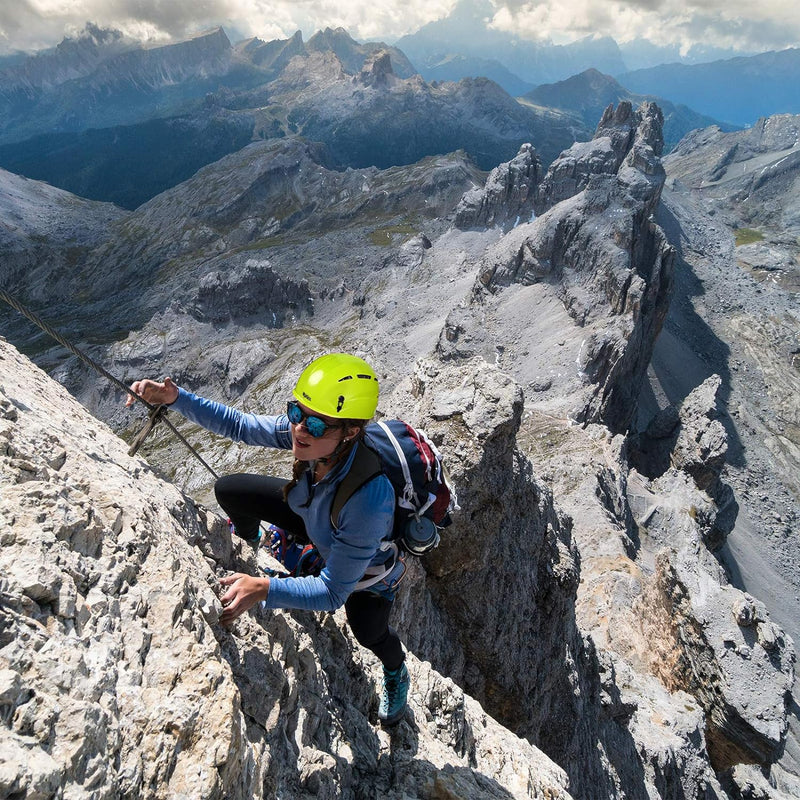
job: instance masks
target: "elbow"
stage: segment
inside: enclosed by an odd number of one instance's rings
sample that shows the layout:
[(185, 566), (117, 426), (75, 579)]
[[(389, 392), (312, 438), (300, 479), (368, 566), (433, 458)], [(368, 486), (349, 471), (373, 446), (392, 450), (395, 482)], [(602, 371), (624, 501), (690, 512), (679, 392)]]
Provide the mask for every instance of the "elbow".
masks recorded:
[(329, 594), (326, 600), (325, 606), (322, 610), (332, 613), (344, 606), (347, 599), (347, 595), (333, 595)]

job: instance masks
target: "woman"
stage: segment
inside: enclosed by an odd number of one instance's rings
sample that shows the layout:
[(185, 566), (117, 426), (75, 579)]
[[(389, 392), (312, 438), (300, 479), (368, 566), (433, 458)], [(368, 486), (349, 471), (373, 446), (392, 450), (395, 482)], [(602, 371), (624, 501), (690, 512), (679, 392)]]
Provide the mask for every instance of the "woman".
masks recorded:
[[(402, 643), (388, 622), (396, 588), (406, 568), (390, 546), (394, 519), (395, 493), (386, 475), (378, 474), (350, 496), (338, 516), (336, 528), (331, 521), (331, 506), (337, 488), (350, 469), (369, 420), (375, 415), (380, 387), (373, 370), (363, 359), (339, 352), (320, 357), (307, 366), (298, 379), (285, 415), (271, 416), (248, 414), (186, 392), (167, 377), (163, 383), (147, 380), (134, 382), (130, 389), (154, 404), (163, 403), (210, 431), (252, 445), (291, 449), (295, 457), (291, 482), (269, 476), (239, 474), (222, 477), (215, 485), (216, 498), (231, 520), (235, 533), (250, 543), (258, 544), (260, 521), (268, 521), (301, 539), (309, 538), (326, 563), (318, 576), (290, 577), (256, 577), (239, 573), (220, 579), (224, 586), (222, 624), (228, 624), (261, 600), (266, 607), (332, 611), (344, 604), (349, 625), (359, 643), (373, 652), (383, 663), (384, 676), (379, 718), (385, 724), (395, 724), (405, 713), (409, 680)], [(378, 572), (377, 579), (361, 581), (366, 574)]]

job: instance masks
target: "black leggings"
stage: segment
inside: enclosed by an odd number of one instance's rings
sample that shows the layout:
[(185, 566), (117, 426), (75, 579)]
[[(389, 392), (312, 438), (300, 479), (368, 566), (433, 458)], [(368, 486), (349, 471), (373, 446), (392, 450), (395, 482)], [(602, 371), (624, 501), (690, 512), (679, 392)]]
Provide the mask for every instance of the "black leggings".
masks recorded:
[[(308, 538), (302, 518), (291, 510), (283, 498), (283, 488), (287, 483), (286, 479), (250, 474), (235, 474), (221, 477), (215, 484), (215, 492), (218, 503), (227, 514), (234, 526), (237, 535), (251, 541), (258, 536), (260, 521), (267, 521), (292, 534), (297, 541), (306, 542)], [(402, 646), (397, 633), (388, 623), (393, 601), (367, 591), (359, 591), (351, 593), (345, 604), (347, 619), (357, 641), (376, 655), (387, 669), (397, 669), (404, 661)]]

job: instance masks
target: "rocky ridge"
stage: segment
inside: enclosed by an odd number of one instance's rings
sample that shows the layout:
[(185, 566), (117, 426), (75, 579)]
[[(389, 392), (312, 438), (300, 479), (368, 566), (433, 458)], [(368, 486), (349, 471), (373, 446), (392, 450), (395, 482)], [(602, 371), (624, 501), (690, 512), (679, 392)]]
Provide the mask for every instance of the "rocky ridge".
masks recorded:
[[(473, 299), (454, 313), (437, 348), (445, 357), (461, 357), (472, 352), (505, 354), (506, 342), (492, 339), (492, 329), (503, 330), (523, 317), (518, 306), (503, 306), (509, 296), (500, 290), (511, 286), (544, 288), (515, 291), (521, 302), (551, 300), (547, 286), (554, 286), (559, 305), (574, 322), (566, 326), (581, 340), (574, 367), (560, 374), (556, 394), (575, 396), (576, 381), (584, 390), (585, 398), (574, 416), (581, 421), (602, 421), (617, 432), (626, 429), (635, 407), (635, 398), (668, 307), (673, 253), (662, 231), (650, 219), (658, 203), (665, 175), (659, 161), (661, 116), (656, 106), (646, 105), (636, 113), (624, 102), (616, 111), (607, 110), (588, 154), (577, 144), (554, 162), (536, 191), (537, 207), (550, 210), (527, 224), (516, 227), (484, 255)], [(528, 369), (542, 366), (541, 343), (549, 341), (542, 323), (527, 324), (523, 342), (517, 341), (506, 357), (509, 365), (527, 389), (553, 390), (553, 378), (531, 375)], [(489, 324), (476, 325), (475, 317), (486, 318), (490, 309)], [(462, 335), (465, 331), (478, 334), (474, 342)], [(597, 151), (608, 156), (596, 160)]]
[[(588, 156), (583, 191), (556, 204), (533, 222), (516, 228), (492, 246), (484, 258), (472, 298), (450, 314), (437, 349), (442, 357), (457, 364), (478, 354), (491, 355), (526, 387), (526, 412), (519, 437), (573, 523), (573, 534), (581, 556), (581, 582), (577, 602), (578, 624), (609, 657), (626, 682), (652, 676), (668, 689), (689, 691), (706, 714), (707, 759), (728, 791), (739, 761), (773, 762), (780, 756), (788, 722), (782, 699), (793, 683), (792, 640), (780, 633), (783, 665), (772, 673), (778, 683), (756, 689), (755, 713), (742, 713), (744, 686), (727, 686), (708, 695), (707, 686), (721, 683), (710, 675), (735, 675), (733, 664), (725, 664), (731, 642), (737, 653), (736, 666), (749, 670), (753, 638), (734, 621), (734, 609), (746, 604), (708, 548), (718, 548), (736, 519), (737, 505), (729, 487), (718, 480), (728, 446), (714, 398), (721, 380), (685, 404), (684, 419), (662, 415), (667, 454), (645, 489), (630, 464), (637, 451), (621, 436), (601, 446), (610, 431), (624, 431), (632, 419), (656, 335), (667, 313), (674, 255), (652, 220), (665, 178), (657, 159), (659, 115), (646, 106), (633, 118), (645, 124), (613, 125), (613, 136), (598, 145), (613, 156), (607, 161)], [(626, 269), (641, 278), (640, 296), (653, 298), (627, 307), (612, 287), (626, 286), (623, 267), (614, 281), (602, 278), (611, 262), (605, 242), (627, 240), (607, 232), (608, 221), (621, 219), (620, 205), (627, 206), (630, 220), (640, 220), (640, 248), (625, 246)], [(630, 348), (628, 364), (639, 363), (619, 381), (624, 390), (615, 395), (613, 371), (604, 371), (627, 360), (597, 347), (599, 370), (585, 370), (583, 356), (596, 313), (604, 337), (626, 307), (633, 316), (613, 340)], [(641, 698), (654, 694), (638, 685), (639, 710), (627, 727), (652, 746)], [(558, 159), (548, 174), (558, 192), (568, 194), (578, 187), (573, 166), (565, 170), (561, 186), (555, 177), (564, 169)], [(672, 782), (699, 773), (686, 754), (673, 753), (666, 759), (675, 770)], [(707, 606), (686, 598), (705, 596), (715, 585), (728, 613), (710, 615)], [(772, 623), (766, 621), (760, 661), (774, 665)], [(575, 265), (586, 268), (592, 291), (573, 290)], [(608, 113), (605, 121), (631, 119), (630, 108)], [(589, 297), (585, 314), (574, 314), (573, 291), (579, 301)], [(640, 631), (632, 640), (645, 643), (639, 656), (630, 650), (631, 630)], [(588, 436), (568, 426), (568, 420), (583, 420)], [(636, 618), (645, 609), (654, 620), (649, 627)], [(625, 205), (616, 202), (615, 187), (625, 187)], [(606, 171), (606, 163), (622, 165), (617, 176)], [(564, 258), (565, 244), (574, 247), (575, 256)], [(574, 152), (564, 154), (568, 164), (578, 161)], [(538, 372), (552, 358), (548, 376)], [(574, 367), (559, 352), (573, 353)], [(651, 663), (645, 653), (657, 654)], [(611, 385), (596, 389), (606, 379)]]
[[(186, 333), (232, 354), (238, 336), (237, 370), (257, 365), (237, 405), (264, 410), (288, 394), (297, 363), (333, 346), (356, 350), (377, 364), (384, 382), (385, 411), (414, 418), (452, 453), (466, 513), (434, 556), (415, 565), (415, 573), (398, 602), (398, 617), (416, 655), (438, 663), (502, 722), (540, 746), (568, 773), (570, 792), (579, 797), (674, 796), (738, 797), (777, 780), (775, 764), (786, 741), (786, 692), (792, 681), (793, 645), (757, 600), (735, 588), (707, 546), (718, 547), (735, 509), (719, 503), (721, 456), (735, 446), (715, 380), (649, 426), (650, 440), (662, 442), (658, 451), (626, 433), (622, 420), (633, 420), (649, 357), (666, 308), (665, 294), (673, 268), (682, 267), (651, 218), (664, 184), (653, 133), (659, 116), (646, 107), (637, 114), (616, 112), (627, 147), (615, 172), (589, 177), (582, 191), (555, 204), (533, 221), (504, 232), (443, 230), (394, 240), (377, 270), (366, 263), (356, 292), (319, 293), (314, 318), (272, 333), (261, 327), (205, 329), (171, 309), (152, 319), (169, 333), (133, 332), (122, 347), (138, 355), (137, 370), (157, 373), (175, 360), (185, 365), (186, 385), (214, 395), (228, 377), (210, 353), (186, 349)], [(262, 454), (209, 441), (204, 450), (225, 468), (274, 469)], [(202, 494), (209, 484), (161, 437), (152, 458)], [(597, 371), (584, 371), (587, 334), (611, 339), (595, 350)], [(438, 338), (437, 350), (410, 372), (410, 354), (425, 353)], [(502, 617), (495, 603), (498, 590), (505, 600)], [(629, 373), (614, 372), (621, 360)]]
[[(400, 51), (382, 43), (357, 44), (343, 29), (321, 31), (304, 44), (300, 35), (267, 43), (252, 39), (233, 47), (221, 29), (188, 42), (147, 50), (133, 49), (102, 61), (70, 83), (68, 91), (46, 92), (16, 104), (7, 98), (4, 121), (0, 126), (0, 162), (7, 168), (93, 198), (110, 200), (131, 209), (250, 141), (302, 137), (325, 144), (337, 168), (389, 167), (464, 149), (485, 171), (514, 156), (523, 142), (535, 140), (540, 157), (549, 163), (575, 136), (575, 123), (545, 109), (520, 104), (488, 79), (466, 79), (458, 83), (425, 83)], [(0, 106), (2, 102), (4, 73), (0, 73)]]
[[(2, 390), (0, 394), (2, 571), (0, 617), (0, 792), (5, 796), (48, 797), (60, 796), (169, 798), (332, 797), (388, 797), (568, 798), (565, 774), (536, 749), (495, 723), (472, 699), (424, 663), (411, 657), (413, 720), (390, 735), (375, 725), (376, 664), (366, 659), (348, 633), (343, 616), (256, 612), (227, 631), (216, 623), (221, 612), (217, 577), (227, 569), (248, 567), (218, 521), (180, 492), (159, 480), (141, 459), (127, 457), (125, 444), (8, 344), (1, 342)], [(483, 417), (486, 433), (494, 423)]]
[[(719, 394), (729, 444), (723, 478), (732, 488), (741, 508), (720, 555), (734, 581), (766, 602), (771, 614), (796, 641), (800, 635), (800, 587), (797, 579), (800, 559), (795, 532), (800, 515), (796, 429), (798, 376), (793, 354), (797, 347), (797, 226), (791, 221), (796, 201), (791, 153), (797, 134), (796, 117), (781, 115), (760, 121), (751, 131), (725, 135), (714, 129), (698, 132), (680, 146), (680, 155), (664, 159), (668, 176), (658, 217), (678, 249), (674, 297), (654, 359), (647, 393), (642, 399), (642, 409), (678, 404), (696, 385), (715, 372), (722, 378)], [(778, 786), (792, 796), (800, 795), (800, 735), (796, 711), (789, 716), (790, 729), (783, 758), (771, 771)], [(790, 707), (797, 708), (797, 687)]]
[(541, 165), (534, 149), (530, 144), (525, 144), (511, 161), (497, 167), (491, 171), (482, 187), (475, 187), (461, 198), (455, 212), (455, 225), (461, 228), (481, 227), (485, 228), (497, 225), (509, 225), (513, 227), (523, 219), (530, 219), (534, 213), (534, 204), (540, 180)]

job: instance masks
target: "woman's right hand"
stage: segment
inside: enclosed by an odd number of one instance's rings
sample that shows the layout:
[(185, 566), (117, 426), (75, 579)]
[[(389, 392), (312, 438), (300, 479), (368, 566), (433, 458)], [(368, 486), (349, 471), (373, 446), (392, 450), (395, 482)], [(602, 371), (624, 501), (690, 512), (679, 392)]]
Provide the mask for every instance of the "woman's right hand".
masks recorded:
[[(131, 384), (130, 389), (150, 403), (154, 405), (174, 403), (178, 396), (178, 386), (173, 382), (171, 378), (167, 377), (162, 383), (148, 379), (137, 381)], [(130, 407), (136, 400), (134, 396), (129, 394), (126, 400), (125, 406)]]

